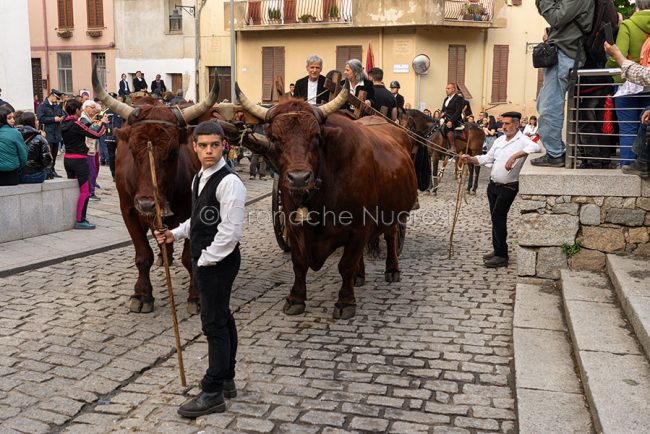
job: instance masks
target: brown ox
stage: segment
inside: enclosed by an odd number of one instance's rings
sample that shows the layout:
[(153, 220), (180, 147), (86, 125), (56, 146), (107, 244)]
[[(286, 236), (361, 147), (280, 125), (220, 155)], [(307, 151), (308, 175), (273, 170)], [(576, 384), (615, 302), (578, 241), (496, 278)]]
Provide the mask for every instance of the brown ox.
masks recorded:
[[(192, 149), (187, 132), (186, 123), (199, 117), (213, 105), (219, 92), (217, 80), (206, 101), (182, 110), (164, 106), (161, 102), (149, 97), (140, 98), (133, 108), (110, 97), (100, 85), (95, 68), (92, 78), (95, 96), (101, 99), (103, 103), (127, 121), (123, 128), (115, 131), (118, 143), (116, 154), (116, 185), (119, 195), (121, 212), (135, 249), (135, 262), (138, 269), (138, 275), (130, 305), (131, 312), (149, 313), (153, 310), (154, 300), (149, 272), (155, 258), (147, 238), (148, 230), (153, 230), (155, 210), (147, 143), (152, 141), (159, 196), (165, 216), (164, 224), (172, 228), (189, 218), (191, 207), (191, 181), (200, 168), (200, 163)], [(191, 315), (199, 312), (199, 296), (190, 279), (190, 285), (187, 309)], [(188, 239), (183, 247), (182, 262), (191, 275), (191, 256)]]
[(387, 239), (386, 281), (399, 281), (398, 237), (397, 220), (406, 218), (417, 197), (415, 174), (409, 151), (411, 147), (409, 137), (398, 127), (375, 117), (354, 121), (333, 112), (343, 105), (349, 91), (349, 83), (335, 99), (319, 108), (313, 108), (307, 103), (294, 99), (280, 103), (269, 110), (251, 103), (237, 86), (237, 95), (241, 103), (250, 113), (267, 122), (267, 141), (258, 136), (250, 136), (248, 144), (253, 150), (269, 157), (278, 167), (284, 217), (287, 223), (295, 280), (283, 309), (286, 314), (293, 315), (304, 313), (306, 297), (306, 274), (309, 268), (317, 271), (338, 247), (344, 247), (343, 254), (338, 266), (342, 281), (333, 317), (346, 319), (354, 316), (356, 309), (354, 285), (363, 281), (365, 274), (363, 255), (364, 249), (370, 239), (384, 233)]

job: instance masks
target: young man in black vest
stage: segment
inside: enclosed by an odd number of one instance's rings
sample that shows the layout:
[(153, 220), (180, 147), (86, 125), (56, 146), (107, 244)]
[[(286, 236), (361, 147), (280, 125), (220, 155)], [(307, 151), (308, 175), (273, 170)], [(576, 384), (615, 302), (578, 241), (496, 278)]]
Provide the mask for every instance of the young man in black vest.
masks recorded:
[(243, 231), (246, 190), (241, 180), (223, 159), (224, 133), (220, 125), (212, 121), (206, 121), (197, 126), (193, 134), (193, 148), (203, 166), (193, 180), (192, 193), (192, 213), (190, 218), (173, 230), (154, 231), (158, 243), (169, 243), (186, 238), (190, 238), (194, 283), (200, 293), (202, 330), (208, 341), (209, 366), (201, 382), (202, 393), (180, 406), (178, 412), (181, 416), (193, 418), (212, 413), (225, 411), (225, 398), (235, 397), (237, 392), (234, 381), (237, 344), (237, 330), (229, 305), (232, 286), (240, 266), (239, 242)]

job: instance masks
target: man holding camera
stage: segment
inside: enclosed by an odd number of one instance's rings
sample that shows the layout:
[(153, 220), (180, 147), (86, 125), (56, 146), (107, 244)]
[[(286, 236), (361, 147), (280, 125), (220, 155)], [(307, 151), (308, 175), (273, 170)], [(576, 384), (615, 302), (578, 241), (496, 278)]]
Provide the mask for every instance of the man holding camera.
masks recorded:
[(536, 0), (536, 5), (539, 13), (550, 25), (543, 36), (544, 42), (557, 46), (557, 63), (544, 69), (544, 83), (539, 93), (537, 101), (537, 110), (539, 114), (539, 135), (542, 143), (546, 149), (546, 155), (531, 160), (531, 164), (538, 166), (564, 167), (565, 151), (565, 145), (562, 139), (562, 133), (564, 122), (564, 115), (565, 97), (569, 82), (569, 75), (571, 70), (584, 64), (586, 57), (582, 45), (583, 35), (591, 31), (594, 12), (594, 0)]

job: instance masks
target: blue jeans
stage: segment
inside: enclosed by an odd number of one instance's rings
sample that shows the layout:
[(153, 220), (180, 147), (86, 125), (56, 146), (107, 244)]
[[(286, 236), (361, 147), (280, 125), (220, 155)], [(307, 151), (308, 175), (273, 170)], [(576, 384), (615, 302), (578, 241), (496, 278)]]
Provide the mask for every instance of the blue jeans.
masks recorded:
[(617, 118), (619, 122), (620, 144), (620, 165), (628, 165), (632, 163), (636, 156), (632, 149), (639, 127), (640, 117), (645, 107), (650, 106), (650, 94), (643, 96), (624, 96), (614, 98), (616, 110)]
[(43, 183), (47, 176), (49, 170), (43, 170), (43, 171), (32, 173), (21, 173), (20, 176), (20, 181), (19, 179), (20, 184), (24, 184)]
[(539, 114), (538, 126), (539, 124), (538, 132), (541, 142), (546, 149), (548, 155), (552, 157), (561, 157), (565, 152), (565, 145), (562, 139), (562, 132), (564, 125), (564, 118), (565, 98), (568, 86), (568, 82), (570, 70), (574, 67), (575, 61), (569, 57), (560, 50), (558, 50), (558, 63), (554, 66), (550, 68), (546, 68), (544, 72), (544, 82), (539, 94), (537, 101), (537, 110)]

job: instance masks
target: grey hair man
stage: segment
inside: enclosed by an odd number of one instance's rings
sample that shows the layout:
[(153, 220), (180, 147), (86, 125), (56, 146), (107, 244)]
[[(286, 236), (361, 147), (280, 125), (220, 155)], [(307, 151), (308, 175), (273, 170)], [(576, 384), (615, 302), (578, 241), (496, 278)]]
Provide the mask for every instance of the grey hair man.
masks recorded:
[(321, 74), (323, 66), (323, 61), (321, 57), (315, 54), (311, 54), (306, 61), (306, 68), (308, 75), (300, 79), (295, 82), (294, 95), (296, 98), (300, 98), (314, 105), (325, 103), (329, 100), (329, 94), (325, 88), (325, 82), (326, 78)]

